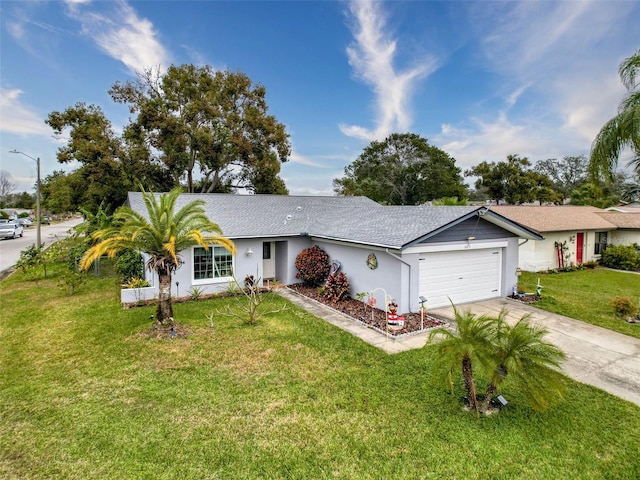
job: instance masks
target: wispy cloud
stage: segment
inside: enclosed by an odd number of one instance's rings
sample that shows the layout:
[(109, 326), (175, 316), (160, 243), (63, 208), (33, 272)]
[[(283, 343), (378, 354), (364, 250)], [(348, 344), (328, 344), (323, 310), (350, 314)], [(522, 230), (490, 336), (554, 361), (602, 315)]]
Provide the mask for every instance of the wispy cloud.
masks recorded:
[(397, 42), (387, 30), (386, 17), (378, 0), (353, 0), (348, 7), (354, 24), (352, 28), (354, 41), (347, 49), (347, 56), (355, 76), (372, 87), (375, 98), (376, 125), (374, 129), (356, 125), (339, 124), (340, 129), (345, 135), (368, 140), (381, 139), (395, 131), (407, 131), (411, 124), (411, 115), (410, 100), (417, 81), (433, 72), (438, 64), (434, 58), (424, 58), (407, 69), (398, 71), (393, 63), (397, 53)]
[(0, 131), (10, 133), (23, 135), (32, 134), (46, 136), (50, 136), (52, 133), (51, 129), (45, 124), (41, 116), (34, 111), (31, 107), (22, 103), (20, 99), (23, 91), (16, 89), (8, 89), (0, 88), (0, 112), (2, 119), (0, 126)]
[(132, 73), (144, 71), (145, 69), (159, 67), (162, 71), (169, 65), (169, 54), (160, 41), (151, 21), (144, 18), (139, 18), (134, 9), (124, 0), (109, 2), (99, 2), (100, 7), (109, 7), (106, 11), (93, 8), (91, 3), (86, 1), (67, 0), (67, 15), (81, 24), (82, 34), (93, 40), (101, 50), (111, 57), (123, 63)]
[[(444, 125), (434, 140), (457, 159), (461, 167), (466, 168), (484, 160), (504, 160), (509, 153), (525, 154), (532, 160), (588, 153), (591, 142), (600, 128), (615, 112), (624, 90), (617, 76), (617, 68), (621, 59), (611, 55), (612, 51), (621, 51), (620, 36), (616, 35), (622, 29), (634, 28), (631, 14), (638, 5), (633, 2), (531, 2), (475, 3), (467, 11), (469, 24), (475, 31), (480, 63), (496, 77), (494, 93), (505, 102), (495, 110), (486, 109), (476, 112), (473, 117), (454, 125)], [(630, 46), (627, 54), (631, 54), (634, 46)]]
[(313, 160), (309, 158), (304, 156), (297, 151), (293, 150), (289, 160), (293, 163), (314, 167), (319, 168), (329, 168), (328, 166)]

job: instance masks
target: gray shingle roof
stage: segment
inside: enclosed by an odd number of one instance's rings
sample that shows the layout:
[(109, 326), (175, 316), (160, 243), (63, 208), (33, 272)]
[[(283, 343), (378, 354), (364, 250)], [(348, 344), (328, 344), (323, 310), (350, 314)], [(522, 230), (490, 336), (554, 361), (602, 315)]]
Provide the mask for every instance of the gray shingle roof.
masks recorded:
[[(264, 195), (203, 194), (182, 194), (177, 200), (177, 208), (196, 199), (205, 201), (205, 210), (210, 219), (218, 224), (226, 237), (233, 239), (263, 237), (297, 236), (303, 233), (317, 237), (391, 248), (400, 248), (430, 233), (477, 211), (479, 207), (386, 206), (382, 206), (366, 197), (328, 197)], [(128, 198), (129, 206), (140, 213), (147, 214), (140, 192), (130, 192)]]

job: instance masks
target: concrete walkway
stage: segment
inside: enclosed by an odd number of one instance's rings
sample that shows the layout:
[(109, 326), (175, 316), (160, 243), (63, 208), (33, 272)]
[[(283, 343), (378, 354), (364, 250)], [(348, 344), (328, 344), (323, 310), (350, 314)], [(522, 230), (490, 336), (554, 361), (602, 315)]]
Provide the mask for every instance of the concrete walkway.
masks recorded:
[[(547, 339), (565, 352), (566, 359), (562, 367), (564, 373), (574, 380), (597, 387), (619, 397), (640, 405), (640, 339), (635, 338), (566, 317), (548, 312), (509, 299), (493, 299), (456, 307), (460, 310), (469, 310), (479, 315), (485, 314), (497, 317), (503, 307), (509, 311), (508, 320), (516, 321), (529, 312), (531, 322), (543, 326), (549, 330)], [(390, 354), (397, 353), (424, 346), (427, 338), (427, 332), (412, 335), (397, 339), (382, 334), (320, 303), (302, 296), (288, 289), (280, 289), (279, 294), (308, 311)], [(453, 322), (454, 317), (452, 306), (429, 310), (430, 314)]]

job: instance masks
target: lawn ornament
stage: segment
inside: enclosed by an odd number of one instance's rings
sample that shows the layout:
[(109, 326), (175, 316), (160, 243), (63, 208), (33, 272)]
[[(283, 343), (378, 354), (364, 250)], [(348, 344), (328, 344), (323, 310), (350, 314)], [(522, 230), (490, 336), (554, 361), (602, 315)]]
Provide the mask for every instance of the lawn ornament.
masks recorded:
[(397, 310), (398, 306), (396, 302), (392, 299), (388, 304), (388, 308), (387, 321), (389, 325), (399, 327), (404, 327), (405, 322), (405, 318), (397, 314)]

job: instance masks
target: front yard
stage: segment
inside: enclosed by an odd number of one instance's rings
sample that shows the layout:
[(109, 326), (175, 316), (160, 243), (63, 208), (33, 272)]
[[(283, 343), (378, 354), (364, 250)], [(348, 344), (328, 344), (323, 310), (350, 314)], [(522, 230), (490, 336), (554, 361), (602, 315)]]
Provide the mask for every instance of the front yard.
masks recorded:
[[(233, 299), (219, 299), (175, 304), (176, 319), (192, 331), (188, 339), (150, 339), (152, 307), (121, 310), (116, 279), (91, 279), (72, 297), (57, 288), (57, 278), (26, 283), (18, 273), (0, 283), (2, 310), (0, 330), (0, 477), (10, 479), (71, 479), (106, 478), (200, 479), (204, 478), (293, 479), (463, 478), (468, 479), (634, 479), (640, 476), (640, 408), (601, 391), (567, 380), (566, 401), (541, 414), (526, 407), (517, 392), (505, 387), (510, 403), (501, 413), (479, 419), (461, 409), (462, 381), (456, 383), (456, 395), (449, 395), (431, 370), (436, 352), (433, 347), (390, 356), (292, 305), (251, 328), (234, 319), (216, 315), (212, 326), (206, 316)], [(543, 277), (544, 293), (554, 297), (552, 282)]]
[(539, 278), (542, 287), (542, 300), (533, 304), (535, 307), (563, 315), (634, 337), (640, 338), (640, 324), (630, 324), (615, 316), (614, 311), (609, 303), (615, 296), (630, 297), (636, 302), (640, 302), (640, 275), (635, 273), (598, 268), (591, 270), (587, 269), (578, 271), (547, 274), (524, 272), (520, 278), (520, 288), (528, 292), (534, 292)]

